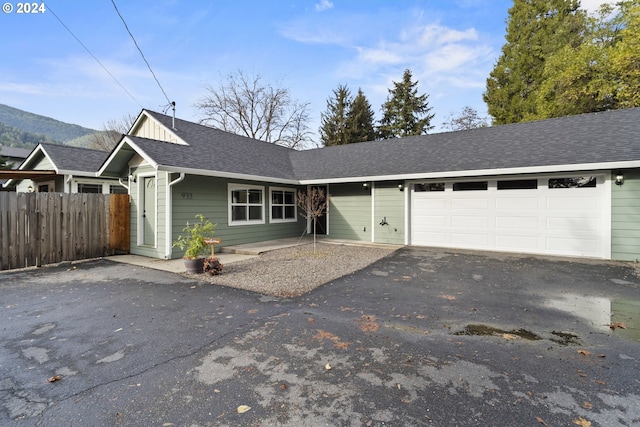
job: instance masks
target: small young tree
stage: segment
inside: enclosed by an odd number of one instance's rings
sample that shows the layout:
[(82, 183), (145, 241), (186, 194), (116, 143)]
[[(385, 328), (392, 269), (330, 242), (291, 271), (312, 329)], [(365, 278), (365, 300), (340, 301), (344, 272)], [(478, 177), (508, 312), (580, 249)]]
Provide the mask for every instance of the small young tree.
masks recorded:
[(307, 191), (298, 191), (297, 204), (302, 212), (302, 216), (306, 219), (310, 219), (313, 221), (314, 253), (316, 249), (316, 228), (318, 219), (326, 214), (326, 209), (329, 197), (322, 188), (313, 187)]

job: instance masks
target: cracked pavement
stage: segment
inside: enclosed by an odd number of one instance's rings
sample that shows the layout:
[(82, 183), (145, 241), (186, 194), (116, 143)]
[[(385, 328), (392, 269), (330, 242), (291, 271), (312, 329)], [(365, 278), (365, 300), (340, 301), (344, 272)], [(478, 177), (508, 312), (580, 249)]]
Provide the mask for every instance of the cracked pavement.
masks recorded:
[[(101, 260), (49, 268), (0, 273), (0, 425), (15, 426), (276, 426), (356, 426), (547, 425), (640, 426), (640, 279), (630, 264), (560, 259), (405, 247), (361, 271), (342, 278), (295, 299), (280, 299), (185, 279), (179, 275)], [(239, 414), (239, 405), (251, 407)]]

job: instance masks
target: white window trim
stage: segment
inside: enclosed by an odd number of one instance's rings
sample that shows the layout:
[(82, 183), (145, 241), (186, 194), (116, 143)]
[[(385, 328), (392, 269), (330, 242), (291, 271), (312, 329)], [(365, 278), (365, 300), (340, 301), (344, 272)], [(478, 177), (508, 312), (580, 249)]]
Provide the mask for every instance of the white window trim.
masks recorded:
[[(297, 191), (296, 189), (280, 187), (269, 187), (269, 219), (271, 223), (290, 223), (297, 222)], [(284, 214), (284, 207), (292, 205), (284, 204), (273, 204), (273, 197), (272, 195), (274, 191), (292, 192), (294, 195), (294, 201), (293, 205), (294, 211), (294, 218), (287, 219), (287, 218), (282, 219), (276, 218), (274, 219), (272, 215), (273, 212), (272, 209), (273, 206), (282, 206)]]
[[(228, 183), (228, 225), (231, 226), (256, 225), (261, 224), (265, 224), (265, 187), (263, 186)], [(235, 221), (233, 220), (232, 211), (233, 203), (232, 192), (239, 190), (258, 190), (262, 192), (261, 202), (261, 220), (247, 220)], [(246, 207), (250, 206), (247, 202)]]

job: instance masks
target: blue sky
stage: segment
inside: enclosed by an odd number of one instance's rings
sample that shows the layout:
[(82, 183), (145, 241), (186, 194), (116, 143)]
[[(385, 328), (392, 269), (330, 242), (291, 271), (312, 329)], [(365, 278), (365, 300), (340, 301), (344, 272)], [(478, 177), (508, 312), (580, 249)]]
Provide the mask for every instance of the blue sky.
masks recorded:
[[(194, 105), (205, 93), (205, 85), (217, 87), (228, 74), (240, 70), (249, 75), (259, 74), (265, 82), (288, 88), (294, 100), (310, 103), (311, 129), (317, 138), (320, 116), (338, 84), (346, 84), (354, 94), (360, 87), (369, 100), (377, 118), (393, 81), (400, 81), (404, 70), (411, 69), (420, 93), (428, 94), (437, 131), (442, 131), (442, 121), (469, 105), (486, 117), (486, 107), (482, 100), (485, 82), (504, 44), (505, 22), (512, 0), (220, 0), (216, 1), (114, 0), (170, 100), (176, 102), (178, 118), (195, 121), (201, 118)], [(18, 2), (8, 2), (13, 8), (12, 13), (0, 13), (0, 103), (90, 128), (101, 129), (106, 122), (130, 114), (137, 115), (142, 107), (161, 112), (167, 102), (109, 0), (74, 1), (70, 0), (47, 1), (44, 14), (16, 14)], [(55, 17), (54, 13), (127, 90), (122, 89)], [(605, 0), (582, 0), (583, 7), (592, 10)]]

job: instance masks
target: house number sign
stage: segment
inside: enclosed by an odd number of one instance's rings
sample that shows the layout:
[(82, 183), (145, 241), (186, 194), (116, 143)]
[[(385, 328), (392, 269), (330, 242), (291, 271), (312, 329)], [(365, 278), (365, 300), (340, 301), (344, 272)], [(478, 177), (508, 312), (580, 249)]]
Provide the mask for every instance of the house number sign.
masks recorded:
[(181, 194), (181, 198), (187, 200), (193, 199), (193, 194), (189, 192), (182, 192)]

